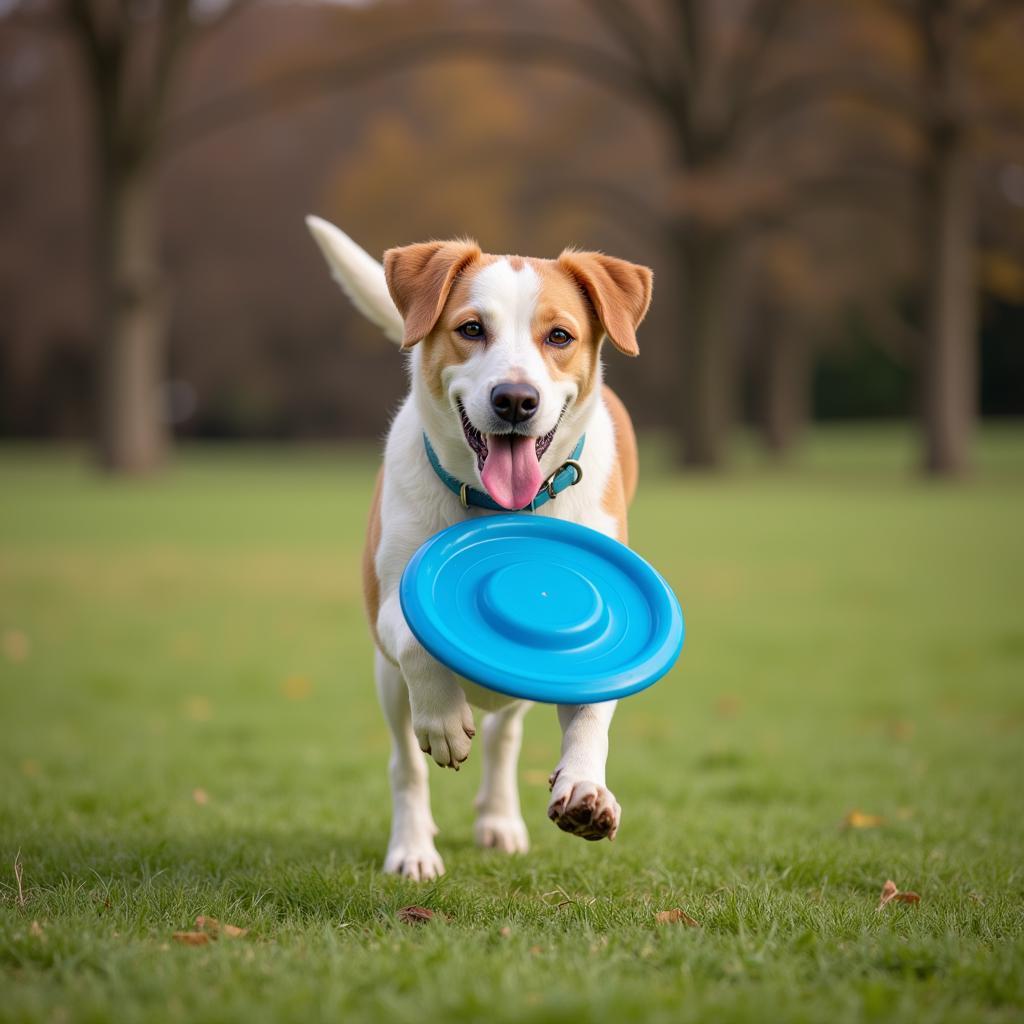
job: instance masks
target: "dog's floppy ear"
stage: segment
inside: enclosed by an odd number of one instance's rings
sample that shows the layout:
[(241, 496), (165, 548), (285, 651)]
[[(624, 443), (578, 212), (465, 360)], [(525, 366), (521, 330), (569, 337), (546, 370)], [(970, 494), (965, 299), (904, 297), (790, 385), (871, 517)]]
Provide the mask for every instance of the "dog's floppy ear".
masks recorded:
[(404, 321), (403, 350), (408, 350), (428, 335), (434, 328), (457, 276), (471, 263), (480, 257), (481, 251), (477, 243), (467, 240), (425, 242), (390, 249), (384, 253), (383, 263), (388, 290)]
[(639, 352), (636, 336), (636, 330), (646, 313), (651, 301), (653, 274), (649, 268), (597, 252), (585, 252), (568, 249), (559, 256), (558, 264), (576, 280), (586, 293), (607, 335), (618, 350), (629, 356), (637, 356)]

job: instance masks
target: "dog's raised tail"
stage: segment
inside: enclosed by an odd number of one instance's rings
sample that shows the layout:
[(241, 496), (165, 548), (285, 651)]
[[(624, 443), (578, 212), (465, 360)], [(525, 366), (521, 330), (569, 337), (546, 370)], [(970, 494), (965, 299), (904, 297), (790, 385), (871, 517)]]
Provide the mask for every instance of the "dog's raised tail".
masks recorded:
[(403, 320), (389, 294), (382, 265), (336, 226), (321, 218), (311, 215), (306, 217), (306, 224), (323, 254), (335, 279), (358, 310), (381, 329), (387, 337), (397, 344), (401, 344), (403, 337)]

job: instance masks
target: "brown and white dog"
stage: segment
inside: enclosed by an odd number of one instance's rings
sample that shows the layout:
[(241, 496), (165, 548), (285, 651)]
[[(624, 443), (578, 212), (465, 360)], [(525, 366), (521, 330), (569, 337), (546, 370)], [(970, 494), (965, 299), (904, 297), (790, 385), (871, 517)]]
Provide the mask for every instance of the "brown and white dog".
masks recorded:
[[(529, 837), (520, 811), (516, 768), (526, 702), (508, 698), (456, 676), (427, 653), (410, 632), (399, 603), (399, 580), (408, 561), (425, 539), (460, 520), (494, 513), (464, 502), (441, 478), (427, 456), (425, 437), (447, 475), (508, 510), (527, 508), (585, 435), (578, 481), (529, 514), (555, 516), (585, 525), (627, 542), (627, 509), (637, 485), (636, 443), (630, 418), (619, 399), (602, 383), (601, 346), (606, 336), (623, 354), (637, 355), (636, 331), (651, 301), (652, 271), (599, 253), (568, 250), (555, 260), (484, 254), (473, 241), (433, 241), (387, 250), (382, 266), (335, 226), (312, 216), (306, 221), (336, 278), (357, 308), (409, 353), (410, 389), (391, 425), (372, 506), (363, 566), (365, 599), (376, 648), (376, 685), (394, 739), (390, 767), (394, 819), (383, 869), (415, 879), (430, 879), (445, 871), (435, 845), (424, 751), (440, 765), (457, 769), (469, 756), (475, 729), (470, 703), (486, 711), (482, 724), (483, 769), (475, 829), (476, 843), (513, 853), (526, 851)], [(561, 757), (552, 775), (548, 815), (562, 829), (590, 840), (615, 837), (621, 808), (604, 783), (613, 702), (557, 708), (563, 735)]]

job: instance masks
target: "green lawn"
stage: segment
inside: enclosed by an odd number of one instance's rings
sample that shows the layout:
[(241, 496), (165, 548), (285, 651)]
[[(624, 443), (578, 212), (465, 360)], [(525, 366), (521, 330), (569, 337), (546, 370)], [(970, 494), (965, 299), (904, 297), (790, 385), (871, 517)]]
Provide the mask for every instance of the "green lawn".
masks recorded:
[[(616, 843), (584, 844), (545, 820), (546, 777), (557, 758), (558, 731), (550, 708), (530, 712), (520, 772), (533, 851), (520, 859), (475, 850), (470, 831), (479, 752), (458, 775), (432, 767), (434, 804), (448, 876), (424, 887), (379, 874), (388, 829), (387, 734), (375, 702), (356, 564), (375, 460), (365, 450), (191, 450), (159, 481), (120, 484), (95, 477), (76, 455), (12, 447), (0, 453), (0, 1013), (2, 1021), (535, 1021), (1022, 1020), (1024, 1005), (1024, 432), (1005, 430), (985, 436), (979, 474), (963, 486), (930, 485), (908, 472), (908, 439), (890, 431), (818, 433), (798, 466), (773, 472), (747, 454), (727, 478), (669, 478), (653, 441), (632, 522), (633, 542), (675, 585), (688, 616), (688, 641), (678, 668), (655, 688), (622, 704), (613, 727), (609, 780), (624, 809)], [(250, 929), (247, 937), (188, 948), (171, 940), (201, 913)], [(886, 878), (922, 898), (875, 911)], [(395, 911), (413, 902), (440, 912), (425, 926), (399, 923)], [(702, 926), (656, 925), (655, 912), (680, 906)], [(843, 829), (850, 810), (882, 817), (878, 828)], [(20, 850), (24, 895), (19, 900), (13, 866)]]

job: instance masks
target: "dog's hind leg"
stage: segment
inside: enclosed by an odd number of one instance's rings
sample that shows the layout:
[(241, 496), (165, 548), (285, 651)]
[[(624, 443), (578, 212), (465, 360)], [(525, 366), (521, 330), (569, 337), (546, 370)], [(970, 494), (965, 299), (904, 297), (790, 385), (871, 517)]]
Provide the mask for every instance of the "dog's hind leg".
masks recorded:
[(620, 807), (613, 794), (605, 787), (605, 768), (608, 751), (608, 732), (616, 702), (589, 705), (558, 705), (558, 716), (563, 731), (562, 754), (558, 765), (551, 777), (551, 797), (547, 815), (563, 830), (589, 840), (613, 839), (619, 826)]
[(392, 734), (392, 748), (389, 769), (393, 808), (391, 833), (384, 865), (385, 872), (402, 875), (415, 880), (428, 880), (444, 873), (444, 866), (433, 841), (437, 830), (431, 814), (426, 762), (413, 733), (407, 687), (398, 668), (375, 651), (375, 673), (378, 695)]
[(517, 765), (522, 735), (522, 718), (531, 705), (523, 701), (516, 701), (484, 717), (482, 727), (483, 764), (481, 785), (475, 803), (477, 814), (474, 830), (476, 842), (480, 847), (495, 848), (510, 853), (525, 853), (529, 845), (527, 829), (521, 814), (517, 781)]

